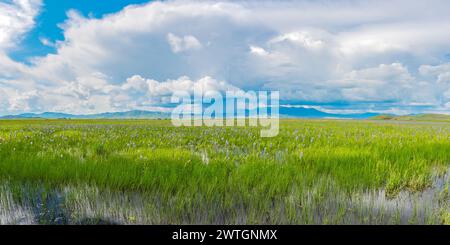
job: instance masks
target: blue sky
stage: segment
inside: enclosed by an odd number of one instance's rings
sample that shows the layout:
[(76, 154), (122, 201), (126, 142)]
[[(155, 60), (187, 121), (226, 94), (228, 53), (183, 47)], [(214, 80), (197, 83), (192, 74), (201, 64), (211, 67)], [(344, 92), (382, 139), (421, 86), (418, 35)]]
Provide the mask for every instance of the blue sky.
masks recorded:
[(140, 4), (149, 2), (149, 0), (100, 0), (96, 1), (88, 0), (45, 0), (42, 5), (41, 10), (35, 18), (35, 25), (32, 30), (25, 34), (16, 49), (11, 51), (10, 57), (17, 61), (26, 62), (28, 57), (38, 56), (42, 56), (52, 52), (54, 53), (56, 49), (42, 44), (41, 39), (58, 40), (64, 40), (63, 31), (58, 26), (58, 24), (63, 23), (67, 18), (67, 11), (74, 9), (76, 10), (85, 16), (91, 16), (96, 18), (100, 18), (105, 14), (113, 13), (119, 11), (129, 4)]
[(441, 0), (423, 1), (353, 1), (347, 0), (325, 1), (191, 1), (187, 0), (156, 2), (123, 0), (73, 1), (47, 0), (0, 0), (0, 93), (0, 114), (49, 111), (73, 113), (92, 113), (135, 109), (152, 110), (165, 110), (172, 92), (178, 90), (193, 90), (197, 88), (220, 90), (279, 90), (282, 104), (288, 107), (310, 107), (333, 113), (371, 112), (405, 114), (410, 113), (450, 113), (450, 2)]

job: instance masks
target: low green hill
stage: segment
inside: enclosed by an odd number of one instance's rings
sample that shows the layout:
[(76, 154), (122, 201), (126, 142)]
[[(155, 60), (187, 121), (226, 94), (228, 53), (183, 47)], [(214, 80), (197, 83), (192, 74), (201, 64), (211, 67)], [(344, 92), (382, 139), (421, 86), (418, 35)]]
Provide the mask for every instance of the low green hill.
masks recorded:
[(450, 115), (440, 114), (422, 114), (408, 115), (400, 116), (385, 114), (381, 114), (383, 115), (378, 115), (371, 118), (369, 119), (374, 120), (385, 120), (406, 121), (420, 121), (439, 122), (450, 122)]

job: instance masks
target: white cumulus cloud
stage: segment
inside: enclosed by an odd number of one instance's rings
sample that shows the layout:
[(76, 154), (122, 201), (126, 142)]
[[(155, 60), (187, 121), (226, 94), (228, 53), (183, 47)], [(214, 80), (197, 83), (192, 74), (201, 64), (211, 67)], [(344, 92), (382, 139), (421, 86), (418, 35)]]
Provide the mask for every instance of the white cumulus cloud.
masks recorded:
[(448, 53), (450, 49), (450, 2), (435, 0), (425, 2), (397, 0), (387, 2), (369, 1), (358, 2), (348, 1), (265, 1), (262, 5), (252, 1), (168, 1), (129, 6), (117, 12), (97, 18), (83, 16), (74, 10), (68, 12), (66, 21), (60, 24), (64, 38), (53, 43), (41, 37), (42, 44), (53, 46), (56, 52), (39, 57), (29, 57), (30, 65), (15, 61), (8, 55), (10, 49), (20, 44), (20, 40), (34, 25), (34, 20), (42, 5), (39, 0), (15, 0), (0, 4), (0, 91), (4, 96), (0, 100), (0, 114), (33, 111), (96, 112), (158, 106), (175, 89), (192, 89), (199, 86), (214, 89), (266, 89), (281, 90), (281, 100), (321, 103), (345, 102), (351, 104), (374, 102), (400, 110), (416, 111), (422, 104), (442, 111), (450, 100)]
[(183, 52), (183, 51), (199, 49), (202, 47), (201, 43), (193, 36), (189, 35), (181, 37), (179, 37), (171, 33), (170, 32), (167, 36), (168, 41), (171, 47), (173, 52), (176, 53)]

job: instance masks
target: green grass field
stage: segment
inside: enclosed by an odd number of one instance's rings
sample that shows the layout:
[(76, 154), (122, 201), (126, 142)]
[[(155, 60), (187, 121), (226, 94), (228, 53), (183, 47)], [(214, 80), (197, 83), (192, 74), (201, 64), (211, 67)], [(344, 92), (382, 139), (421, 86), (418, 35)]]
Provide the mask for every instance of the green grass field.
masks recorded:
[(81, 224), (355, 224), (450, 224), (449, 168), (450, 164), (450, 124), (443, 122), (422, 122), (330, 120), (308, 120), (286, 119), (281, 121), (280, 134), (273, 138), (259, 138), (260, 129), (251, 127), (189, 127), (175, 128), (166, 120), (0, 120), (0, 223)]

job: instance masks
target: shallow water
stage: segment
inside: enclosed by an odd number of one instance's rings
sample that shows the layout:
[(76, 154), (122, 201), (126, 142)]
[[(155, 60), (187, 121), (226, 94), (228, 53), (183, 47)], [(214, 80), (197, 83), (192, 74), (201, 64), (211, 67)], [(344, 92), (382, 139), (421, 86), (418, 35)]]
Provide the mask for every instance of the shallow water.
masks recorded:
[[(287, 214), (285, 203), (274, 204), (274, 210), (264, 216), (249, 213), (244, 205), (236, 205), (236, 215), (230, 217), (216, 209), (216, 214), (200, 211), (196, 217), (191, 217), (171, 219), (162, 206), (171, 204), (159, 203), (157, 199), (146, 196), (139, 193), (126, 193), (106, 191), (101, 191), (93, 187), (67, 187), (62, 190), (45, 191), (39, 188), (29, 189), (25, 187), (21, 192), (23, 196), (20, 201), (15, 199), (7, 184), (0, 187), (0, 224), (175, 224), (179, 223), (188, 224), (246, 224), (250, 223), (265, 224), (438, 224), (442, 222), (440, 214), (450, 212), (449, 199), (450, 168), (444, 176), (435, 177), (433, 186), (420, 193), (414, 193), (403, 191), (393, 198), (388, 198), (384, 190), (368, 191), (353, 193), (349, 196), (338, 192), (332, 193), (321, 201), (315, 200), (314, 190), (309, 191), (301, 201), (304, 207), (296, 208), (294, 216)], [(291, 201), (296, 202), (297, 198)]]

